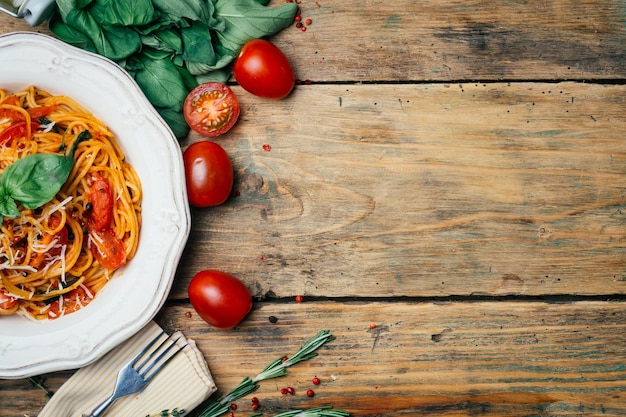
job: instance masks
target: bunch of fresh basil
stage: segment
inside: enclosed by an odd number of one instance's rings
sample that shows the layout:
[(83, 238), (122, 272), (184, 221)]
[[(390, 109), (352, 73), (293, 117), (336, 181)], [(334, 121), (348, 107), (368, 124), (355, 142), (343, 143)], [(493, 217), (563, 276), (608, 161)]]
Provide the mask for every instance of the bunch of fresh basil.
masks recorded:
[(230, 64), (237, 56), (242, 46), (249, 40), (270, 36), (291, 25), (298, 7), (295, 3), (286, 3), (278, 7), (267, 6), (268, 0), (56, 0), (58, 7), (49, 23), (50, 30), (62, 40), (86, 50), (100, 54), (118, 63), (134, 77), (146, 96), (170, 126), (177, 137), (185, 136), (190, 131), (182, 113), (183, 103), (189, 91), (200, 83), (211, 81), (226, 82), (230, 76)]

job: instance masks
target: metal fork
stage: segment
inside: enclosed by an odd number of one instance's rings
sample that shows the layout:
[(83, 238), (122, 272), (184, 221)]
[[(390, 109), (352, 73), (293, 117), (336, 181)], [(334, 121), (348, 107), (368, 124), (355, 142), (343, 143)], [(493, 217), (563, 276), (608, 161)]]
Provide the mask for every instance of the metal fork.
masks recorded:
[(137, 393), (144, 389), (153, 378), (188, 344), (180, 346), (176, 343), (183, 335), (179, 335), (176, 339), (171, 335), (166, 338), (157, 346), (153, 347), (166, 333), (162, 331), (140, 352), (134, 357), (119, 371), (113, 392), (108, 398), (94, 408), (90, 414), (83, 414), (83, 417), (102, 417), (106, 411), (118, 398)]

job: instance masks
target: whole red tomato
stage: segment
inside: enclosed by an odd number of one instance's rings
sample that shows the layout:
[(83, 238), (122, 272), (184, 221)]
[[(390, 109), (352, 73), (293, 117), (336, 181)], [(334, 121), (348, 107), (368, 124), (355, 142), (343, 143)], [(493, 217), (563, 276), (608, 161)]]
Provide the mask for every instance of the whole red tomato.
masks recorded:
[(215, 327), (226, 329), (236, 326), (250, 311), (252, 307), (252, 298), (247, 288), (240, 280), (229, 274), (216, 270), (204, 270), (197, 273), (192, 279), (188, 287), (188, 295), (191, 303), (197, 313), (209, 324)]
[(234, 62), (233, 71), (235, 77), (240, 86), (252, 94), (265, 98), (278, 99), (286, 97), (293, 89), (295, 82), (295, 77), (293, 69), (288, 59), (278, 47), (268, 41), (260, 39), (256, 39), (248, 42), (243, 46), (238, 57)]
[(236, 122), (240, 113), (240, 104), (234, 92), (227, 85), (217, 82), (208, 82), (199, 85), (190, 92), (184, 102), (183, 111), (184, 116), (189, 126), (195, 131), (201, 135), (211, 137), (218, 136), (230, 130)]
[(231, 193), (234, 179), (233, 168), (229, 157), (226, 152), (219, 144), (208, 141), (200, 141), (192, 144), (184, 151), (183, 156), (188, 199), (191, 206), (198, 207), (206, 207), (219, 205), (225, 202)]

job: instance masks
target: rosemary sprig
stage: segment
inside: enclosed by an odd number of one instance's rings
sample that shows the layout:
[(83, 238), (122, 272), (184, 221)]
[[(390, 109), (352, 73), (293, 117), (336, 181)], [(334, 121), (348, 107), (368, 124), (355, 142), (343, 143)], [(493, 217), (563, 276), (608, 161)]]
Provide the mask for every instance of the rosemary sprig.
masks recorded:
[(257, 382), (286, 375), (286, 368), (303, 361), (308, 360), (318, 355), (315, 351), (326, 343), (335, 339), (329, 331), (322, 331), (305, 343), (293, 356), (289, 357), (284, 361), (282, 357), (277, 359), (269, 365), (253, 379), (253, 382)]
[[(282, 357), (277, 359), (264, 368), (253, 380), (246, 376), (239, 385), (233, 389), (230, 393), (223, 397), (217, 396), (209, 402), (205, 408), (200, 413), (197, 417), (216, 417), (227, 412), (230, 408), (230, 403), (255, 391), (259, 388), (258, 382), (269, 379), (283, 376), (287, 374), (286, 368), (317, 356), (316, 350), (326, 343), (336, 339), (329, 331), (325, 330), (320, 332), (315, 336), (308, 340), (294, 355), (285, 359)], [(341, 417), (344, 415), (320, 415), (320, 417)], [(316, 417), (315, 414), (302, 416), (305, 417)]]
[[(273, 417), (345, 417), (350, 416), (350, 413), (342, 410), (338, 410), (334, 409), (330, 406), (323, 406), (325, 407), (320, 407), (308, 409), (301, 409), (291, 410), (274, 415)], [(250, 416), (251, 417), (261, 417), (264, 415), (260, 413), (257, 413)]]
[(53, 396), (53, 392), (47, 389), (44, 384), (45, 380), (46, 379), (42, 376), (37, 376), (33, 377), (28, 378), (31, 383), (35, 386), (39, 388), (44, 391), (47, 398), (51, 398)]

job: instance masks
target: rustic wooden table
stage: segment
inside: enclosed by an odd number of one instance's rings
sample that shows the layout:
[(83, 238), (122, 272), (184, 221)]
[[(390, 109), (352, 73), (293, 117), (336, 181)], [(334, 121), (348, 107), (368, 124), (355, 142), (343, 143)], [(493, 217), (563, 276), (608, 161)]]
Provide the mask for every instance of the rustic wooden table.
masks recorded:
[[(332, 405), (358, 416), (465, 415), (507, 416), (626, 415), (626, 62), (626, 4), (619, 0), (489, 1), (358, 1), (301, 0), (302, 16), (313, 20), (306, 33), (291, 27), (273, 38), (289, 57), (302, 83), (286, 100), (267, 102), (234, 87), (242, 103), (242, 117), (233, 131), (218, 140), (233, 158), (239, 195), (213, 210), (192, 210), (193, 228), (169, 300), (155, 320), (167, 329), (179, 329), (198, 342), (220, 390), (227, 391), (280, 355), (294, 352), (309, 337), (326, 328), (337, 337), (316, 358), (293, 367), (288, 377), (263, 384), (258, 393), (266, 416), (289, 408)], [(195, 272), (209, 268), (221, 269), (242, 278), (255, 297), (254, 310), (238, 328), (224, 332), (209, 327), (195, 314), (186, 297), (186, 286)], [(0, 381), (0, 416), (36, 416), (48, 398), (27, 379)], [(24, 29), (48, 33), (45, 26), (30, 28), (25, 22), (1, 15), (0, 34)], [(45, 386), (55, 392), (73, 373), (69, 371), (45, 375)], [(315, 375), (322, 380), (313, 399), (304, 395)], [(235, 415), (251, 415), (249, 399), (244, 399)], [(281, 385), (295, 387), (295, 396), (280, 395)], [(180, 144), (184, 147), (200, 138), (192, 135)]]

